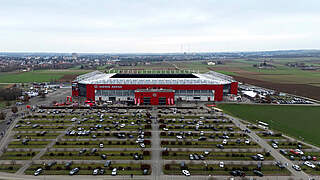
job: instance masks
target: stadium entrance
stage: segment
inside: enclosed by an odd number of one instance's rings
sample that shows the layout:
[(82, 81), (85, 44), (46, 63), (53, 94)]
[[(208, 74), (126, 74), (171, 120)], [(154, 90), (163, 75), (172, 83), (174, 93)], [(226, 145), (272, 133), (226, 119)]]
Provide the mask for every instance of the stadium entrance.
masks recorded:
[(137, 89), (135, 92), (135, 104), (138, 105), (174, 105), (174, 90), (168, 89)]

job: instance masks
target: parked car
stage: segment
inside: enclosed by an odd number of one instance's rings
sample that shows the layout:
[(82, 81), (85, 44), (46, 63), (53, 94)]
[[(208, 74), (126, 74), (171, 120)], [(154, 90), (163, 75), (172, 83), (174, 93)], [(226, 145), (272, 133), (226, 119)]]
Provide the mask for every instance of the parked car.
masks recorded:
[(191, 175), (189, 171), (184, 169), (183, 171), (182, 169), (182, 174), (186, 176), (190, 176)]
[(99, 173), (99, 169), (94, 169), (92, 174), (94, 175), (98, 175)]
[(101, 154), (101, 158), (104, 160), (107, 159), (107, 155), (103, 154)]
[(40, 174), (42, 174), (40, 173), (44, 170), (42, 168), (38, 168), (34, 173), (34, 176), (38, 176)]
[(112, 172), (111, 173), (112, 176), (116, 176), (117, 174), (117, 168), (113, 168)]
[(258, 176), (261, 177), (263, 177), (263, 173), (262, 172), (257, 170), (253, 170), (253, 173)]
[(278, 161), (274, 164), (277, 166), (282, 169), (286, 167), (279, 161)]
[(308, 161), (305, 161), (304, 164), (305, 165), (311, 168), (315, 168), (316, 166), (312, 163)]
[(69, 173), (69, 175), (74, 175), (78, 173), (79, 172), (79, 168), (76, 168), (72, 169)]
[(224, 162), (220, 161), (222, 162), (219, 162), (219, 166), (220, 168), (224, 168)]
[(190, 160), (194, 160), (194, 158), (193, 154), (190, 154), (189, 157)]
[(217, 146), (216, 144), (217, 148), (222, 149), (224, 149), (224, 146), (221, 144), (217, 144)]
[(111, 161), (109, 160), (108, 160), (104, 163), (104, 167), (109, 167), (111, 165)]
[(148, 169), (144, 169), (143, 171), (143, 175), (148, 175)]
[(272, 147), (275, 149), (279, 148), (278, 147), (278, 145), (274, 143), (272, 143)]
[(280, 152), (281, 154), (286, 155), (288, 154), (286, 150), (281, 149)]
[(250, 144), (250, 140), (248, 139), (246, 139), (245, 141), (245, 145), (246, 143), (247, 145)]
[(65, 167), (70, 167), (72, 165), (72, 161), (68, 161), (67, 163), (66, 161)]
[(292, 168), (296, 170), (297, 171), (301, 171), (301, 170), (300, 166), (296, 165), (292, 165)]

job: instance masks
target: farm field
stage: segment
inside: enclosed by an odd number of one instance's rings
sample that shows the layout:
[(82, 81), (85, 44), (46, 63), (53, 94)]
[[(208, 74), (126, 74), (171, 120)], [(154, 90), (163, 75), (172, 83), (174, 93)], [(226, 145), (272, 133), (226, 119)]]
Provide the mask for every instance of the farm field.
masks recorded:
[(271, 129), (274, 129), (282, 132), (290, 136), (293, 136), (301, 140), (301, 136), (305, 141), (320, 146), (320, 140), (318, 137), (318, 127), (320, 127), (320, 122), (318, 121), (320, 112), (320, 107), (316, 106), (297, 106), (263, 105), (251, 105), (229, 104), (221, 104), (217, 106), (223, 109), (227, 113), (245, 120), (255, 123), (258, 121), (262, 121), (268, 123)]
[(23, 72), (19, 72), (1, 73), (0, 76), (1, 76), (0, 83), (17, 83), (38, 82), (48, 82), (53, 81), (64, 80), (69, 81), (73, 79), (78, 75), (80, 75), (91, 71), (89, 70), (35, 70), (37, 71)]
[(283, 58), (279, 59), (272, 59), (272, 63), (276, 68), (265, 69), (261, 69), (253, 67), (253, 64), (257, 64), (263, 62), (264, 59), (243, 60), (237, 59), (239, 60), (226, 61), (226, 65), (219, 65), (209, 68), (212, 70), (225, 74), (233, 76), (236, 80), (245, 83), (259, 86), (280, 91), (298, 95), (320, 100), (320, 96), (318, 92), (320, 91), (320, 71), (318, 70), (311, 71), (301, 70), (297, 68), (292, 68), (285, 66), (285, 63), (291, 62), (295, 62), (316, 65), (318, 66), (317, 62), (320, 61), (315, 59), (301, 58)]

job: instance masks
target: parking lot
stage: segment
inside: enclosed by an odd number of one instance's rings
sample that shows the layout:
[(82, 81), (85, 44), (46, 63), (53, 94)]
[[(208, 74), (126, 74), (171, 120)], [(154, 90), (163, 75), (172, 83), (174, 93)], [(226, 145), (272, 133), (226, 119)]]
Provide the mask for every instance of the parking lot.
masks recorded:
[[(200, 106), (176, 107), (130, 107), (122, 106), (103, 108), (86, 108), (80, 109), (51, 107), (47, 108), (40, 108), (14, 121), (5, 145), (0, 154), (1, 172), (14, 173), (18, 176), (30, 175), (36, 177), (46, 175), (69, 175), (73, 176), (80, 175), (92, 175), (96, 177), (119, 176), (128, 178), (155, 179), (159, 177), (168, 178), (182, 178), (186, 176), (194, 177), (195, 179), (212, 176), (224, 179), (239, 176), (250, 176), (256, 178), (263, 176), (269, 177), (288, 177), (293, 175), (292, 169), (288, 169), (289, 165), (279, 161), (279, 157), (267, 148), (276, 142), (278, 146), (277, 151), (284, 149), (288, 154), (282, 157), (290, 161), (290, 149), (300, 148), (305, 154), (307, 161), (309, 157), (317, 159), (310, 159), (316, 166), (319, 155), (318, 151), (307, 145), (290, 140), (276, 132), (271, 134), (258, 128), (249, 127), (248, 130), (244, 130), (245, 125), (224, 114), (199, 105)], [(301, 165), (302, 170), (311, 175), (318, 175), (319, 170), (304, 165), (300, 155), (294, 155), (294, 163)], [(267, 145), (261, 144), (263, 140)]]

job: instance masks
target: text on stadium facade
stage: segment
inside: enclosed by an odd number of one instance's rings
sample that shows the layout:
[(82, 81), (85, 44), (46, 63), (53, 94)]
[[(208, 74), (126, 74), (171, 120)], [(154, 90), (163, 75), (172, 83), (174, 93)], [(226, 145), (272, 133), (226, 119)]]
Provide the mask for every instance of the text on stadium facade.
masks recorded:
[(99, 86), (99, 88), (122, 88), (122, 86)]

